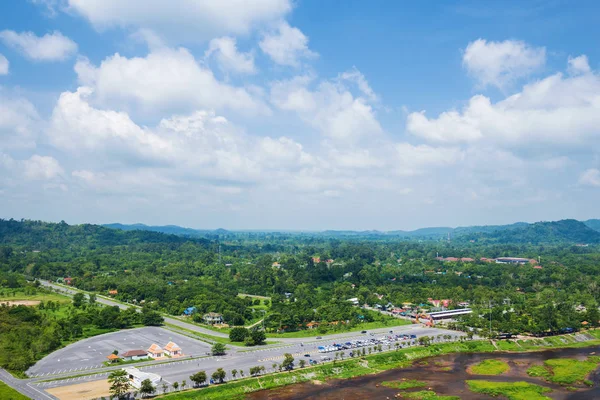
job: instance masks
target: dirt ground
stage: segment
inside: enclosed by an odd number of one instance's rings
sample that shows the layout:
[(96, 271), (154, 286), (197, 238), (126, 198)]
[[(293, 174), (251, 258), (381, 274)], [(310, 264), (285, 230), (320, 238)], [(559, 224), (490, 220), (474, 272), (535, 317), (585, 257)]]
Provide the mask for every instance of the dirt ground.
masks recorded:
[(31, 306), (36, 306), (40, 304), (40, 300), (15, 300), (11, 301), (5, 300), (0, 300), (0, 304), (6, 304), (9, 306), (16, 306), (20, 305)]
[(48, 389), (46, 391), (61, 400), (89, 400), (104, 397), (110, 397), (110, 385), (107, 380), (98, 380), (100, 381), (95, 381), (72, 385)]

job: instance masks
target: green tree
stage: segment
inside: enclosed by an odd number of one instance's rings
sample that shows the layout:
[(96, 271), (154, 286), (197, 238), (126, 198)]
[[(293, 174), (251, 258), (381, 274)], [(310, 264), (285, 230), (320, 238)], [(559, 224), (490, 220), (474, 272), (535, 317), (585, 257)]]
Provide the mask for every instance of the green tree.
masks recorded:
[(125, 394), (131, 387), (128, 376), (126, 371), (122, 369), (112, 371), (108, 377), (108, 381), (110, 384), (110, 391), (111, 395), (119, 399), (123, 398)]
[(190, 376), (190, 380), (193, 382), (196, 387), (198, 387), (205, 383), (207, 379), (207, 375), (205, 371), (200, 371)]
[(141, 385), (139, 391), (142, 395), (142, 398), (144, 398), (148, 395), (151, 395), (155, 393), (156, 389), (153, 385), (150, 379), (146, 379), (141, 382)]
[(235, 379), (238, 372), (237, 369), (233, 369), (231, 372), (232, 375), (234, 379)]
[(163, 394), (165, 394), (168, 388), (168, 385), (165, 383), (163, 383), (162, 386)]
[(236, 327), (231, 329), (229, 335), (229, 339), (233, 342), (243, 342), (245, 338), (249, 336), (249, 330), (243, 327)]
[(225, 344), (220, 343), (216, 342), (218, 343), (214, 343), (211, 349), (211, 352), (213, 356), (220, 355), (224, 355), (226, 351), (226, 347)]
[(299, 364), (300, 368), (304, 368), (306, 364), (305, 360), (304, 359), (300, 359)]
[(157, 311), (151, 310), (144, 308), (142, 312), (142, 323), (146, 326), (159, 326), (163, 324), (164, 320), (164, 318)]
[(218, 381), (219, 383), (223, 383), (226, 376), (226, 371), (222, 368), (218, 368), (211, 376), (214, 381)]
[(260, 330), (255, 330), (251, 332), (251, 336), (256, 346), (257, 345), (263, 345), (266, 339), (266, 335), (264, 331)]
[(182, 389), (184, 390), (187, 385), (187, 381), (186, 380), (182, 380), (181, 385)]
[(94, 305), (95, 304), (97, 299), (96, 294), (92, 293), (91, 292), (88, 296), (88, 302), (90, 305)]
[(289, 353), (285, 353), (284, 355), (284, 359), (281, 365), (282, 365), (283, 368), (287, 370), (291, 370), (293, 369), (294, 357)]
[(176, 381), (172, 383), (172, 387), (176, 390), (178, 390), (179, 387), (179, 383)]
[(83, 293), (79, 292), (74, 295), (72, 300), (73, 302), (73, 306), (77, 308), (79, 308), (84, 304), (85, 300), (85, 296)]

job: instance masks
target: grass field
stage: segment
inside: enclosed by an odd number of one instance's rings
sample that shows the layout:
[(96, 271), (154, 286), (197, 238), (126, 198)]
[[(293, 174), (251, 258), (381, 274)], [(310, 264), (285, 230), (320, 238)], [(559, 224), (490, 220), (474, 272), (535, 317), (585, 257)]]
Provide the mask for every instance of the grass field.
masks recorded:
[(460, 397), (456, 396), (451, 396), (439, 395), (432, 391), (416, 391), (418, 392), (413, 392), (399, 393), (399, 398), (403, 399), (420, 400), (460, 400)]
[(29, 400), (29, 397), (27, 397), (23, 395), (17, 391), (13, 389), (4, 383), (0, 381), (0, 399), (7, 400)]
[(390, 381), (385, 381), (380, 384), (383, 386), (398, 389), (406, 389), (419, 388), (427, 386), (426, 382), (415, 380), (406, 380), (402, 380)]
[(509, 364), (504, 361), (491, 359), (489, 359), (481, 362), (472, 366), (468, 370), (468, 372), (473, 374), (480, 375), (500, 375), (510, 370)]
[(345, 333), (358, 332), (365, 330), (369, 330), (383, 328), (390, 328), (390, 331), (394, 327), (412, 324), (410, 323), (412, 322), (401, 319), (392, 318), (382, 321), (367, 322), (355, 325), (350, 329), (346, 330), (341, 329), (339, 330), (331, 330), (324, 333), (319, 333), (319, 331), (315, 329), (311, 330), (302, 330), (293, 332), (277, 333), (267, 333), (267, 338), (300, 338), (322, 336)]
[(487, 394), (495, 397), (498, 396), (502, 396), (510, 400), (550, 400), (550, 398), (542, 394), (552, 391), (550, 390), (551, 389), (525, 382), (515, 382), (511, 383), (505, 382), (494, 382), (478, 380), (468, 380), (467, 384), (470, 390), (476, 393)]
[(0, 302), (5, 301), (29, 300), (36, 301), (52, 301), (62, 303), (69, 303), (72, 301), (69, 297), (52, 292), (39, 289), (33, 294), (26, 293), (23, 288), (13, 289), (5, 288), (0, 289)]
[(591, 358), (585, 361), (581, 361), (574, 359), (552, 359), (545, 361), (543, 366), (537, 365), (531, 367), (527, 370), (528, 376), (540, 377), (548, 381), (562, 385), (567, 385), (585, 382), (586, 377), (598, 367), (598, 357)]

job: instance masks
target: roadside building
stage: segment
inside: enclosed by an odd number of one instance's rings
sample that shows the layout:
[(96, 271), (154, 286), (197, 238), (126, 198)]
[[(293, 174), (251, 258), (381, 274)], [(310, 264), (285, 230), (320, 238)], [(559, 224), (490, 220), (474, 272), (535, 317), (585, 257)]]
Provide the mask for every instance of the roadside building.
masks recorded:
[(156, 386), (162, 382), (162, 377), (159, 375), (138, 370), (137, 368), (130, 367), (128, 368), (124, 368), (128, 376), (131, 385), (138, 389), (142, 386), (141, 385), (144, 380), (149, 379), (154, 386)]
[(169, 356), (174, 357), (183, 355), (182, 354), (182, 350), (178, 345), (171, 341), (165, 346), (164, 351), (164, 353)]
[(318, 327), (320, 323), (313, 321), (307, 324), (306, 325), (307, 328), (310, 329), (314, 329)]
[(63, 280), (66, 285), (72, 285), (72, 278), (70, 277), (65, 277)]
[(352, 305), (357, 306), (359, 305), (359, 299), (355, 297), (356, 298), (351, 298), (346, 301), (353, 303), (352, 304)]
[(527, 264), (531, 262), (530, 259), (525, 258), (511, 257), (499, 257), (501, 258), (496, 258), (495, 262), (499, 264), (518, 264), (522, 265)]
[(106, 357), (109, 361), (110, 363), (114, 363), (118, 361), (120, 358), (119, 356), (114, 354), (110, 354), (110, 355)]
[(109, 290), (108, 293), (109, 295), (114, 296), (118, 294), (118, 291), (115, 289), (111, 290)]
[(130, 350), (126, 352), (121, 355), (124, 361), (133, 361), (147, 359), (149, 356), (147, 351), (143, 350), (139, 349), (141, 350)]
[(192, 306), (185, 309), (183, 313), (185, 314), (183, 315), (189, 316), (193, 315), (197, 311), (196, 307)]
[(203, 318), (204, 322), (208, 324), (212, 324), (223, 323), (223, 318), (221, 314), (212, 312), (208, 312), (210, 313), (204, 314)]
[(164, 352), (162, 348), (156, 344), (154, 342), (147, 351), (148, 355), (153, 358), (160, 358), (164, 356)]

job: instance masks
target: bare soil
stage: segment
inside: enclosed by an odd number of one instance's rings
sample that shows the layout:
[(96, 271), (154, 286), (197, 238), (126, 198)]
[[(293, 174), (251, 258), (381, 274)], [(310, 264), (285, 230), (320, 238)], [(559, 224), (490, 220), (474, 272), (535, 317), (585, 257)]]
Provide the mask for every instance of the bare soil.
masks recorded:
[(48, 389), (46, 391), (61, 400), (89, 400), (104, 397), (110, 397), (110, 383), (106, 380), (101, 380), (95, 381)]
[(9, 306), (16, 306), (20, 305), (29, 306), (35, 306), (39, 305), (41, 301), (37, 300), (10, 300), (12, 301), (4, 300), (0, 300), (0, 304), (5, 304)]

